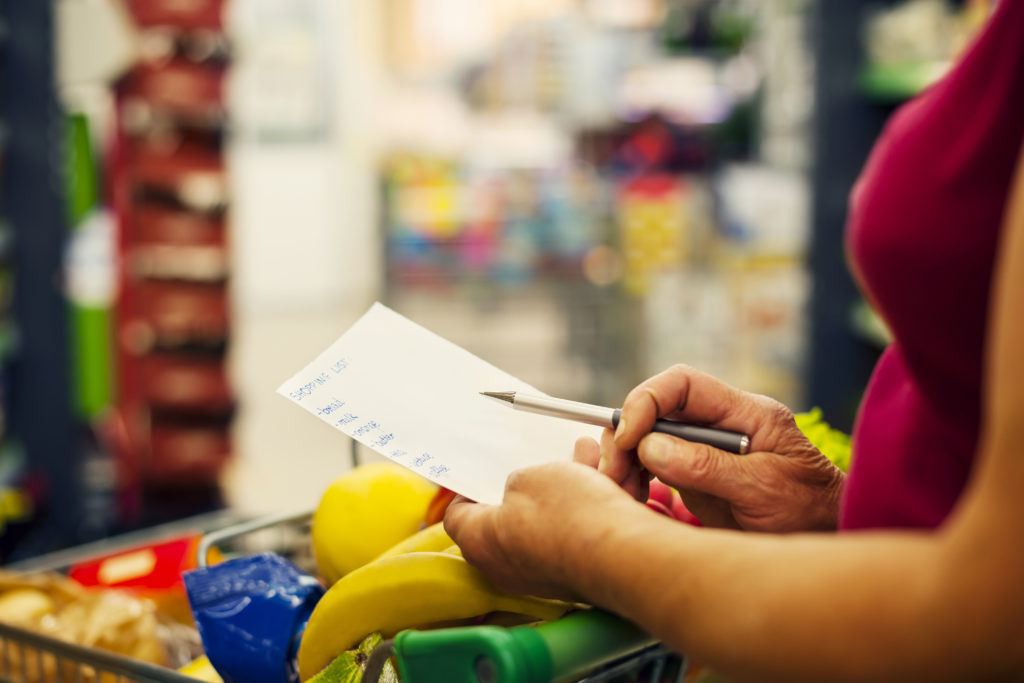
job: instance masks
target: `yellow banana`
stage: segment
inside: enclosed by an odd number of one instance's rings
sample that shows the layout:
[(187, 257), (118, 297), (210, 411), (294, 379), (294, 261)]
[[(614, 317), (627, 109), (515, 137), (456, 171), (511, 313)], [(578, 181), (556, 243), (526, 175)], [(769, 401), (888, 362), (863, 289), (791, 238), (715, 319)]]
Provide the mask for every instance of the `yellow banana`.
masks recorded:
[(206, 683), (223, 683), (223, 679), (212, 665), (206, 655), (202, 656), (185, 666), (179, 669), (179, 672)]
[(379, 631), (387, 638), (406, 628), (421, 627), (439, 622), (467, 618), (498, 611), (528, 615), (541, 620), (550, 620), (561, 616), (569, 606), (564, 603), (536, 598), (510, 596), (497, 591), (480, 572), (459, 556), (436, 552), (413, 552), (379, 559), (342, 577), (328, 590), (315, 607), (300, 643), (298, 658), (300, 678), (305, 681), (315, 675), (341, 653), (354, 647), (369, 633)]
[(443, 528), (443, 523), (438, 522), (421, 530), (396, 544), (380, 555), (377, 559), (413, 552), (427, 552), (442, 551), (451, 546), (453, 542)]

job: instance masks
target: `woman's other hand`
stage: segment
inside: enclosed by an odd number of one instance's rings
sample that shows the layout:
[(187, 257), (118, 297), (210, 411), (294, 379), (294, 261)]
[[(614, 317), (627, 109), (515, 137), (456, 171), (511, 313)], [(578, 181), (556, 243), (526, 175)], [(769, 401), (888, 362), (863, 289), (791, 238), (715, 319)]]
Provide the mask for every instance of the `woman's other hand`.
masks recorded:
[[(446, 531), (459, 546), (466, 560), (481, 569), (495, 585), (506, 592), (576, 600), (583, 599), (576, 587), (585, 568), (577, 566), (579, 559), (589, 557), (595, 544), (608, 540), (608, 534), (628, 533), (631, 525), (628, 521), (631, 515), (654, 515), (633, 500), (619, 487), (593, 469), (578, 462), (557, 462), (516, 471), (507, 480), (502, 506), (475, 503), (459, 496), (449, 505), (444, 522)], [(597, 444), (591, 439), (581, 439), (576, 450), (593, 451), (593, 460), (597, 457)]]
[[(782, 404), (767, 397), (744, 392), (688, 366), (677, 365), (643, 382), (630, 392), (622, 406), (622, 416), (614, 436), (609, 429), (602, 435), (599, 470), (624, 487), (634, 497), (645, 495), (648, 478), (637, 473), (641, 469), (678, 489), (688, 509), (707, 526), (774, 532), (836, 529), (843, 473), (815, 448), (797, 427), (792, 412)], [(660, 417), (747, 433), (751, 438), (750, 454), (741, 456), (704, 445), (649, 431)]]

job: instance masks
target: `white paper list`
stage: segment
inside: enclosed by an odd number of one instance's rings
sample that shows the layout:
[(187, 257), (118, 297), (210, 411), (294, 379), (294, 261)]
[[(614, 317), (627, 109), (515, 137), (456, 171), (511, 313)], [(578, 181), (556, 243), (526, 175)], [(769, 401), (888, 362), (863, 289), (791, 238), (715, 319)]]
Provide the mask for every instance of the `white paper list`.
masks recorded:
[(581, 436), (600, 437), (600, 428), (561, 419), (521, 412), (478, 393), (482, 391), (518, 391), (538, 394), (542, 392), (376, 302), (371, 309), (323, 353), (279, 387), (277, 392), (364, 445), (438, 484), (480, 502), (496, 504), (502, 501), (505, 482), (511, 471), (541, 463), (571, 459), (574, 441)]

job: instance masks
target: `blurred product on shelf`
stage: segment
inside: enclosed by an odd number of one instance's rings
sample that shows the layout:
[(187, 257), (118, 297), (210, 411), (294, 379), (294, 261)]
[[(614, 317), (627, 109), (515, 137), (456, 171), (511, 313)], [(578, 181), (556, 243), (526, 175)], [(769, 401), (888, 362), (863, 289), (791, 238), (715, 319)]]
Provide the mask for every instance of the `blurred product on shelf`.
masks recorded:
[(222, 64), (211, 65), (205, 62), (198, 63), (184, 59), (170, 59), (140, 64), (134, 69), (123, 85), (123, 96), (132, 100), (132, 105), (142, 110), (134, 115), (140, 117), (158, 110), (164, 115), (189, 122), (217, 124), (223, 114), (223, 93), (226, 70)]
[(731, 55), (741, 50), (753, 32), (754, 22), (749, 12), (744, 10), (743, 2), (725, 2), (710, 0), (666, 0), (663, 18), (659, 29), (663, 45), (668, 52), (689, 53), (695, 51), (704, 51), (720, 55)]
[(506, 286), (522, 285), (539, 277), (558, 277), (578, 270), (579, 258), (593, 242), (591, 220), (586, 212), (587, 200), (595, 192), (590, 179), (576, 169), (559, 170), (477, 169), (452, 162), (413, 156), (396, 157), (385, 169), (388, 276), (396, 285), (426, 285), (447, 287), (484, 278)]
[(193, 415), (206, 415), (221, 416), (230, 412), (235, 402), (229, 384), (225, 365), (220, 355), (183, 352), (153, 352), (143, 355), (141, 361), (141, 394), (149, 408), (170, 411), (179, 411)]
[(215, 481), (232, 452), (232, 442), (230, 437), (228, 419), (198, 420), (156, 414), (152, 418), (150, 436), (153, 455), (150, 470), (156, 480), (178, 486), (197, 481)]
[[(228, 339), (229, 325), (229, 308), (220, 283), (178, 281), (157, 279), (180, 276), (180, 270), (172, 274), (169, 266), (158, 268), (147, 268), (138, 275), (145, 280), (138, 287), (139, 317), (133, 327), (124, 331), (127, 336), (123, 341), (140, 354), (153, 349), (172, 350), (176, 349), (191, 350), (222, 350)], [(188, 260), (187, 267), (195, 268), (194, 261)]]
[(908, 0), (889, 7), (873, 10), (864, 26), (864, 42), (868, 61), (861, 78), (862, 87), (870, 94), (883, 99), (900, 99), (912, 96), (935, 81), (945, 73), (952, 61), (983, 23), (991, 8), (990, 0), (969, 0), (963, 3), (950, 3), (944, 0)]
[(650, 174), (624, 182), (620, 188), (618, 214), (622, 248), (625, 259), (624, 286), (630, 293), (639, 296), (647, 292), (650, 273), (678, 269), (689, 257), (688, 221), (685, 212), (685, 186), (682, 179), (674, 176)]
[(227, 123), (226, 84), (231, 52), (222, 21), (225, 4), (219, 0), (199, 0), (187, 3), (167, 1), (125, 2), (140, 31), (140, 61), (116, 83), (116, 133), (109, 177), (118, 225), (118, 295), (115, 309), (117, 394), (116, 411), (123, 430), (116, 442), (119, 473), (129, 492), (122, 514), (133, 523), (149, 523), (188, 512), (168, 499), (191, 500), (192, 514), (221, 505), (217, 482), (232, 449), (230, 430), (236, 401), (228, 376), (226, 360), (230, 342), (229, 245), (227, 219), (229, 200), (224, 157), (224, 134)]
[(223, 0), (122, 0), (140, 27), (173, 27), (179, 30), (192, 31), (206, 29), (219, 31), (224, 28), (223, 23), (224, 8), (227, 3)]

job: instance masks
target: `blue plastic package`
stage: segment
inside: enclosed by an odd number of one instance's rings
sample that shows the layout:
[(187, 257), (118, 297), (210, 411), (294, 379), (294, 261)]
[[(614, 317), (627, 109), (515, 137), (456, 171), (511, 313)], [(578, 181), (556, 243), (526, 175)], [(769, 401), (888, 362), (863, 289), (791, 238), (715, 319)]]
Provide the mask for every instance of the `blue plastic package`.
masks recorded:
[(226, 683), (290, 683), (299, 681), (295, 659), (300, 638), (314, 606), (325, 592), (317, 579), (303, 572), (291, 562), (272, 552), (229, 560), (216, 565), (185, 572), (183, 576), (187, 595), (207, 657)]

